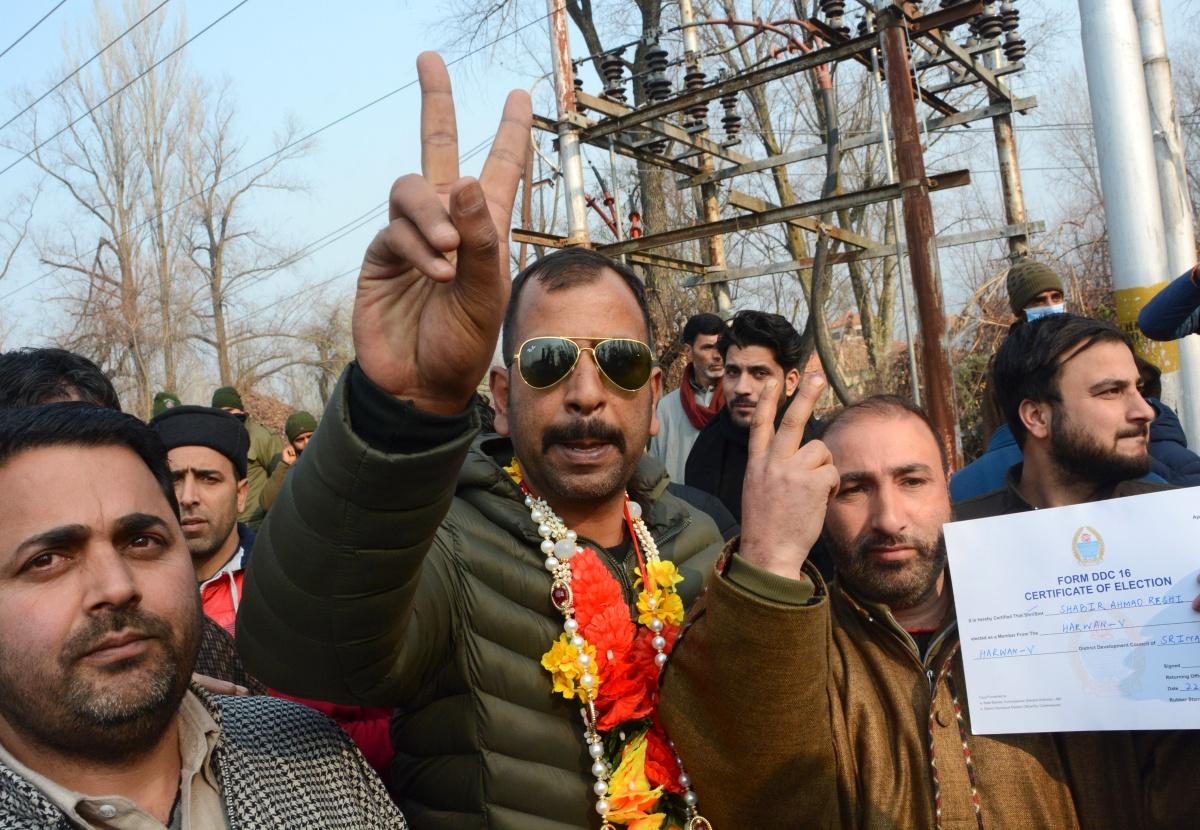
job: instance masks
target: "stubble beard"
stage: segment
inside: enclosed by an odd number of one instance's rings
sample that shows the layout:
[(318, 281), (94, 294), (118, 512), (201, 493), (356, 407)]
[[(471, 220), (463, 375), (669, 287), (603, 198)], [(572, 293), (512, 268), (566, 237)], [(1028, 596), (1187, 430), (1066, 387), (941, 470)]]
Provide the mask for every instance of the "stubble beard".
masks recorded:
[[(944, 539), (940, 533), (935, 541), (924, 540), (913, 536), (885, 536), (878, 534), (868, 534), (848, 543), (842, 543), (825, 533), (824, 537), (836, 566), (838, 579), (856, 594), (868, 600), (884, 604), (894, 611), (916, 607), (936, 590), (937, 580), (945, 569), (947, 558)], [(884, 563), (871, 561), (869, 551), (872, 547), (909, 546), (917, 552), (915, 557), (904, 562)]]
[[(106, 764), (126, 761), (150, 750), (161, 738), (186, 693), (198, 651), (201, 624), (198, 598), (194, 620), (173, 628), (164, 618), (138, 610), (121, 611), (93, 618), (86, 627), (69, 638), (51, 669), (39, 667), (28, 653), (3, 653), (0, 663), (0, 715), (32, 744), (67, 757)], [(145, 655), (93, 668), (80, 663), (83, 657), (106, 634), (132, 628), (155, 639)]]

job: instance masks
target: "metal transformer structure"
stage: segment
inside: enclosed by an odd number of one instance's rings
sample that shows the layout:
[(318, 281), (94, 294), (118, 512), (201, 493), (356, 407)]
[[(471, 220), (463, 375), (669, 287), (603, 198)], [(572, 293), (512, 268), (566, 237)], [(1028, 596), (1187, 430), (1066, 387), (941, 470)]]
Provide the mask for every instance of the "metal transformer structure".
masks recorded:
[[(542, 246), (587, 245), (635, 264), (677, 271), (686, 285), (709, 288), (720, 310), (730, 309), (729, 282), (814, 267), (813, 258), (735, 268), (726, 265), (724, 239), (729, 234), (785, 223), (806, 232), (836, 239), (845, 249), (826, 258), (830, 264), (897, 256), (906, 327), (909, 300), (902, 266), (907, 265), (917, 322), (920, 361), (910, 352), (915, 398), (924, 403), (952, 460), (958, 456), (953, 384), (946, 343), (946, 322), (938, 264), (938, 248), (1004, 239), (1013, 258), (1028, 253), (1027, 238), (1044, 227), (1026, 216), (1012, 115), (1036, 107), (1035, 98), (1014, 96), (1005, 77), (1022, 70), (1025, 45), (1019, 33), (1016, 1), (954, 0), (927, 2), (820, 0), (815, 17), (777, 21), (696, 21), (690, 0), (677, 0), (683, 40), (682, 88), (674, 91), (666, 73), (671, 55), (649, 32), (641, 78), (628, 78), (620, 48), (600, 60), (604, 86), (599, 95), (585, 92), (575, 76), (562, 0), (548, 0), (557, 107), (556, 117), (535, 116), (535, 128), (555, 135), (567, 208), (568, 236), (558, 236), (520, 227), (512, 233), (517, 242)], [(831, 65), (856, 61), (877, 76), (883, 117), (877, 131), (845, 138), (833, 131), (819, 144), (763, 158), (738, 152), (742, 120), (737, 111), (739, 97), (749, 90), (809, 71), (828, 82)], [(935, 235), (930, 192), (969, 184), (970, 170), (927, 171), (924, 144), (930, 134), (990, 120), (997, 153), (1005, 220), (1001, 226), (960, 234)], [(626, 233), (606, 186), (604, 210), (583, 190), (583, 144), (669, 171), (679, 190), (693, 193), (694, 221), (676, 228), (640, 228), (635, 221)], [(889, 174), (885, 184), (854, 191), (821, 192), (792, 204), (775, 205), (738, 190), (738, 177), (882, 144)], [(737, 25), (784, 40), (770, 60), (739, 72), (705, 73), (696, 32), (703, 25)], [(822, 220), (830, 212), (888, 202), (899, 221), (896, 242), (885, 244)], [(588, 238), (586, 215), (590, 204), (617, 238), (598, 245)], [(657, 249), (700, 240), (700, 262), (664, 255)], [(629, 106), (625, 89), (632, 82), (642, 83), (644, 105)], [(987, 104), (962, 110), (945, 99), (952, 90), (956, 99), (973, 97)], [(720, 132), (708, 122), (712, 103), (720, 104)], [(849, 11), (860, 20), (852, 34)]]

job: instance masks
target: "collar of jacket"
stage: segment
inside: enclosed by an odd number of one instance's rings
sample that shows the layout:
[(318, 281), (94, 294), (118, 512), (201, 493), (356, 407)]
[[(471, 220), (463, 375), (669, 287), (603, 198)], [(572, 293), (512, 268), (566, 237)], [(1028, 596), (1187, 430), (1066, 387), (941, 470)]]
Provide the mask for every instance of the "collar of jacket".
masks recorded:
[[(511, 534), (527, 540), (535, 546), (541, 541), (529, 516), (522, 492), (503, 469), (514, 457), (510, 438), (493, 434), (483, 434), (476, 439), (459, 475), (456, 494)], [(661, 544), (679, 534), (691, 520), (685, 505), (677, 499), (663, 499), (669, 480), (665, 468), (657, 458), (646, 452), (642, 457), (628, 486), (629, 496), (642, 505), (645, 522), (655, 540)]]
[[(1170, 485), (1140, 478), (1138, 479), (1126, 479), (1099, 489), (1088, 501), (1092, 502), (1153, 492), (1174, 488)], [(1038, 509), (1028, 503), (1021, 494), (1018, 485), (1022, 476), (1023, 462), (1015, 465), (1007, 471), (1001, 515), (1029, 511)]]
[[(32, 823), (26, 824), (5, 824), (4, 827), (36, 827), (45, 830), (69, 830), (73, 825), (54, 803), (37, 788), (6, 765), (0, 764), (0, 817), (17, 821), (24, 820)], [(220, 773), (217, 768), (224, 742), (224, 731), (222, 727), (221, 712), (208, 692), (193, 682), (189, 686), (189, 690), (196, 696), (217, 725), (219, 733), (213, 752), (214, 772)]]
[(896, 620), (889, 606), (868, 600), (858, 595), (839, 581), (835, 581), (830, 600), (844, 602), (868, 625), (875, 623), (882, 625), (917, 662), (929, 667), (952, 657), (958, 642), (956, 608), (954, 603), (949, 571), (946, 570), (946, 590), (951, 591), (951, 602), (946, 615), (930, 642), (930, 647), (922, 664), (918, 648), (914, 639)]

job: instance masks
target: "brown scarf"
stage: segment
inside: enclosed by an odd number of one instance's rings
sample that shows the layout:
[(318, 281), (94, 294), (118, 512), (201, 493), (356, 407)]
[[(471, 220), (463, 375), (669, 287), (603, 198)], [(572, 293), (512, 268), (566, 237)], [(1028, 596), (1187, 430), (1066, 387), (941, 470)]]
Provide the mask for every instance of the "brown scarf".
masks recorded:
[(718, 381), (710, 403), (705, 407), (697, 403), (693, 384), (694, 380), (694, 367), (690, 362), (685, 370), (680, 389), (680, 400), (684, 411), (691, 424), (698, 430), (704, 428), (724, 405), (724, 400), (722, 384)]

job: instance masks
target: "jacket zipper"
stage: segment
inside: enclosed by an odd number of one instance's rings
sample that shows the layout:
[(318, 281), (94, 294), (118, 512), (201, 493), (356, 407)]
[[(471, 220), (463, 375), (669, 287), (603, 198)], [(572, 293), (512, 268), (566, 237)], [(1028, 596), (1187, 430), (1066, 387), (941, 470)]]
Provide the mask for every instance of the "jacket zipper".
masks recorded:
[[(589, 539), (581, 539), (582, 542), (598, 551), (603, 551), (604, 557), (611, 565), (610, 571), (615, 570), (617, 578), (621, 585), (627, 602), (631, 604), (636, 601), (636, 595), (634, 591), (633, 579), (629, 574), (626, 566), (630, 557), (633, 553), (632, 544), (624, 560), (619, 561), (609, 550)], [(683, 520), (677, 524), (666, 529), (661, 536), (655, 539), (656, 544), (662, 547), (679, 535), (688, 525), (690, 518), (685, 516)]]

